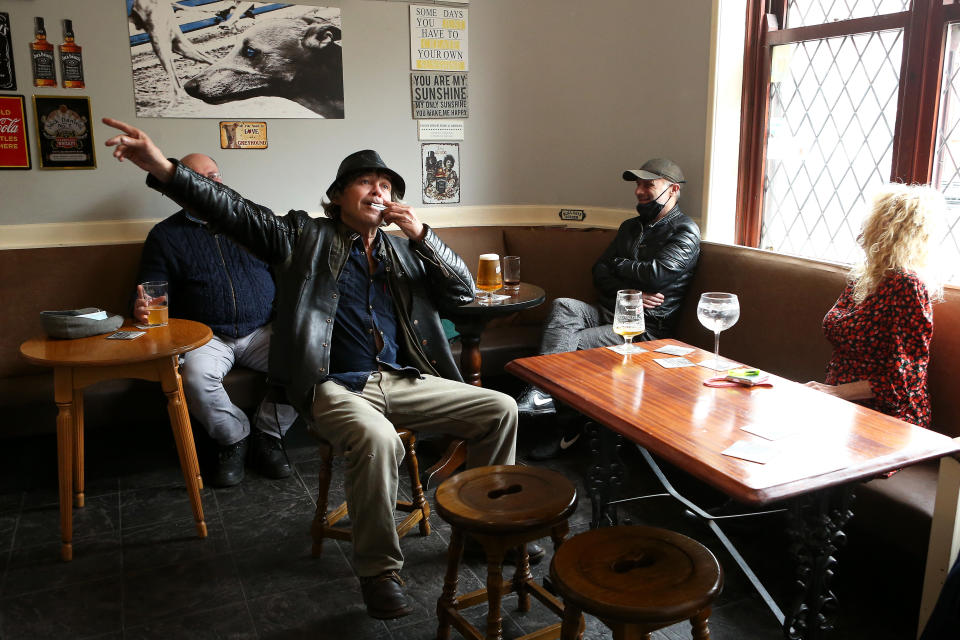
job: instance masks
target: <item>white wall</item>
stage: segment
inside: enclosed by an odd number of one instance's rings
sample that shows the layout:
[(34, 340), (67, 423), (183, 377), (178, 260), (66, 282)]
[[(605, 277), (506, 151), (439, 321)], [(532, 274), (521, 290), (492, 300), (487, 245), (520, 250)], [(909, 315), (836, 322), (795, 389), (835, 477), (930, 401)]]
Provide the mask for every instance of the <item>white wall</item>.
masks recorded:
[[(684, 168), (689, 180), (682, 204), (692, 216), (699, 219), (702, 198), (711, 12), (710, 1), (692, 0), (669, 3), (652, 0), (475, 0), (469, 4), (470, 112), (461, 149), (462, 207), (420, 207), (420, 214), (426, 221), (462, 210), (464, 224), (483, 224), (484, 210), (511, 211), (513, 205), (535, 204), (553, 221), (560, 205), (629, 213), (633, 206), (631, 188), (620, 180), (620, 173), (657, 154), (671, 157)], [(95, 119), (107, 115), (127, 120), (148, 131), (169, 156), (201, 151), (217, 158), (229, 183), (251, 198), (282, 212), (294, 207), (315, 210), (342, 157), (358, 148), (375, 147), (413, 186), (419, 181), (420, 165), (416, 123), (410, 116), (408, 3), (382, 0), (301, 0), (300, 4), (338, 5), (342, 8), (346, 113), (345, 120), (268, 120), (268, 151), (220, 151), (217, 120), (233, 118), (228, 103), (216, 119), (135, 119), (124, 0), (0, 0), (0, 10), (11, 14), (19, 92), (28, 98), (33, 94), (90, 95)], [(0, 247), (4, 246), (4, 230), (37, 237), (87, 222), (85, 233), (97, 234), (131, 226), (142, 230), (174, 209), (171, 203), (143, 186), (142, 177), (133, 166), (116, 164), (102, 144), (111, 131), (99, 122), (94, 128), (99, 168), (89, 171), (39, 171), (32, 112), (28, 118), (35, 169), (28, 171), (0, 171)], [(45, 16), (51, 42), (60, 43), (60, 19), (71, 18), (84, 55), (87, 89), (79, 91), (33, 89), (28, 52), (35, 15)], [(408, 189), (408, 202), (420, 203), (415, 189)]]

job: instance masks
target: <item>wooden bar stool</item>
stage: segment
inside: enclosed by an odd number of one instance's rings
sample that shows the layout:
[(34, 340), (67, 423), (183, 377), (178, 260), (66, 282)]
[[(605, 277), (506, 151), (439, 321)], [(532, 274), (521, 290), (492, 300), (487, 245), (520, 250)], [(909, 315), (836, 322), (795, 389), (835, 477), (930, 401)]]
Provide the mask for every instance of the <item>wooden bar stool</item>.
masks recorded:
[[(312, 557), (321, 557), (324, 538), (330, 538), (349, 541), (353, 539), (351, 528), (333, 526), (348, 514), (347, 502), (328, 512), (328, 496), (332, 473), (334, 451), (330, 442), (320, 439), (321, 465), (318, 482), (319, 490), (315, 515), (311, 528), (312, 543)], [(397, 534), (402, 537), (418, 524), (421, 535), (425, 536), (430, 534), (430, 526), (429, 522), (430, 508), (425, 498), (419, 475), (419, 467), (415, 449), (416, 435), (408, 429), (397, 429), (397, 433), (404, 445), (405, 451), (404, 463), (410, 480), (413, 497), (412, 501), (397, 500), (396, 509), (409, 514), (397, 524)]]
[(710, 640), (707, 624), (712, 603), (722, 588), (722, 569), (713, 554), (701, 544), (683, 535), (663, 529), (641, 526), (617, 526), (591, 530), (571, 538), (555, 553), (550, 568), (550, 576), (557, 591), (563, 596), (565, 608), (561, 640), (574, 640), (580, 636), (579, 624), (582, 611), (594, 615), (612, 630), (614, 640), (649, 640), (652, 632), (683, 620), (690, 620), (694, 640)]
[[(550, 535), (556, 550), (568, 532), (568, 518), (576, 508), (576, 488), (562, 475), (542, 468), (503, 465), (473, 468), (442, 482), (435, 495), (437, 513), (452, 526), (447, 570), (442, 594), (437, 603), (438, 640), (448, 640), (451, 624), (466, 638), (502, 639), (501, 599), (503, 595), (517, 592), (520, 611), (529, 611), (531, 594), (558, 616), (563, 617), (563, 604), (534, 580), (530, 572), (526, 543)], [(488, 571), (486, 587), (457, 598), (456, 594), (459, 565), (467, 533), (476, 539), (485, 551)], [(488, 604), (487, 628), (485, 636), (462, 616), (460, 610), (482, 603), (485, 598)], [(503, 579), (502, 564), (509, 549), (517, 549), (519, 557), (513, 578), (510, 582)], [(517, 640), (558, 638), (561, 626), (559, 622)]]

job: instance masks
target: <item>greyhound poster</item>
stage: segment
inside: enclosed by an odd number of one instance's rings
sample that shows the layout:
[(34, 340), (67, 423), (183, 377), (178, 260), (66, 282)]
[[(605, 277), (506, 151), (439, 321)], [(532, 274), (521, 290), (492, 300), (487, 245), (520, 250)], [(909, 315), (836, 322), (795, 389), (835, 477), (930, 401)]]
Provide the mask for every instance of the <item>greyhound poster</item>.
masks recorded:
[(344, 118), (341, 13), (339, 8), (290, 4), (228, 0), (124, 0), (127, 10), (136, 113), (138, 117), (197, 117), (249, 119), (282, 118)]

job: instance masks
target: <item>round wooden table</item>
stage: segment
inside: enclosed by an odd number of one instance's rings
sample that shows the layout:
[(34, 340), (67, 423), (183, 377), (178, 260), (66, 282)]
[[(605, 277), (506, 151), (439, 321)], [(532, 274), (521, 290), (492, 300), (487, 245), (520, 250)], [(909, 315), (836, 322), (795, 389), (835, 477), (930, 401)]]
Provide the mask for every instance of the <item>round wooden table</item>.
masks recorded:
[(508, 299), (490, 304), (481, 304), (477, 299), (450, 312), (451, 318), (461, 336), (462, 347), (461, 356), (461, 370), (467, 383), (481, 387), (481, 357), (479, 347), (482, 332), (487, 323), (494, 318), (500, 317), (542, 304), (545, 299), (545, 290), (535, 285), (522, 282), (516, 292), (509, 292), (505, 290), (496, 291), (498, 295), (509, 295)]
[[(212, 336), (210, 328), (199, 322), (171, 318), (167, 326), (148, 329), (144, 335), (132, 340), (106, 339), (108, 334), (72, 340), (38, 337), (25, 341), (20, 348), (21, 355), (31, 363), (54, 368), (55, 400), (58, 407), (57, 427), (60, 515), (62, 542), (61, 556), (66, 561), (72, 560), (72, 502), (78, 507), (84, 506), (84, 453), (83, 388), (101, 381), (118, 378), (135, 378), (158, 381), (168, 399), (168, 413), (199, 536), (206, 537), (207, 533), (199, 492), (202, 485), (189, 417), (178, 369), (178, 356), (208, 342)], [(122, 330), (133, 331), (134, 327), (125, 325)]]

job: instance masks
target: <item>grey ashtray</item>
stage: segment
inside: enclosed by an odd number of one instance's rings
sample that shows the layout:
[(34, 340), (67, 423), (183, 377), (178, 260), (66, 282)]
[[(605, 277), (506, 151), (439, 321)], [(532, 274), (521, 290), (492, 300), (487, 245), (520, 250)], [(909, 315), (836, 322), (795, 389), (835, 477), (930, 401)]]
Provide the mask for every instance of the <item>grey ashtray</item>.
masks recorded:
[[(97, 308), (86, 308), (82, 309), (57, 311), (41, 311), (41, 321), (43, 329), (49, 337), (70, 339), (87, 337), (112, 332), (118, 329), (123, 323), (123, 318), (118, 315), (111, 315)], [(98, 319), (83, 316), (98, 313), (107, 317)]]

